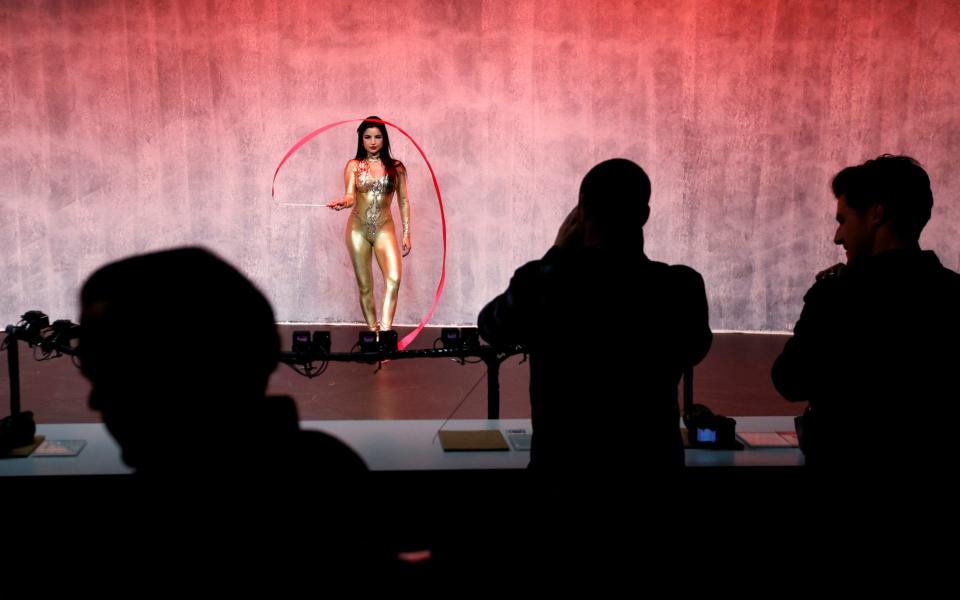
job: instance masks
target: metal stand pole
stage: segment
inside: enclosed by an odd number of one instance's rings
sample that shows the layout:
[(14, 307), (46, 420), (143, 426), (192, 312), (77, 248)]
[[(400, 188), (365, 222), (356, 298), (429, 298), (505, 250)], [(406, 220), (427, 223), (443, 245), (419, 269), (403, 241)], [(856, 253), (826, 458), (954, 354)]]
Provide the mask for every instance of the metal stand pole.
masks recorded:
[(19, 414), (21, 409), (20, 402), (20, 377), (19, 362), (18, 341), (11, 331), (11, 327), (7, 327), (6, 334), (5, 343), (8, 359), (8, 369), (10, 380), (10, 395), (11, 415), (15, 415)]

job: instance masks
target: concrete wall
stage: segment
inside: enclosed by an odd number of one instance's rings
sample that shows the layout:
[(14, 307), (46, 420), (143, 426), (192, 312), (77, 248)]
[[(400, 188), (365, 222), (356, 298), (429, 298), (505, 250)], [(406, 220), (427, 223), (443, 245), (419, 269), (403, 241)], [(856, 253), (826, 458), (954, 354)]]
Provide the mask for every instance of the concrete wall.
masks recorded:
[[(543, 254), (574, 200), (581, 175), (601, 159), (622, 155), (643, 164), (653, 180), (653, 215), (647, 227), (647, 252), (653, 259), (690, 264), (705, 275), (715, 329), (780, 330), (792, 327), (814, 272), (837, 261), (828, 181), (838, 169), (885, 152), (914, 154), (931, 172), (937, 205), (922, 242), (954, 269), (960, 266), (960, 118), (960, 4), (953, 0), (855, 2), (822, 0), (660, 1), (342, 1), (73, 1), (0, 3), (0, 325), (35, 307), (56, 318), (75, 317), (77, 289), (92, 268), (135, 252), (182, 244), (206, 244), (243, 269), (266, 291), (283, 321), (359, 322), (361, 318), (342, 235), (346, 215), (318, 207), (278, 206), (270, 197), (270, 177), (283, 154), (300, 136), (332, 120), (378, 114), (415, 135), (435, 166), (446, 201), (450, 251), (446, 294), (432, 322), (470, 324), (485, 301), (503, 289), (516, 265)], [(392, 140), (411, 173), (414, 251), (406, 260), (397, 322), (416, 323), (430, 305), (440, 268), (439, 215), (425, 166), (412, 146), (396, 133)], [(284, 203), (323, 203), (342, 193), (342, 166), (355, 149), (354, 127), (344, 126), (311, 142), (284, 168), (277, 188)]]

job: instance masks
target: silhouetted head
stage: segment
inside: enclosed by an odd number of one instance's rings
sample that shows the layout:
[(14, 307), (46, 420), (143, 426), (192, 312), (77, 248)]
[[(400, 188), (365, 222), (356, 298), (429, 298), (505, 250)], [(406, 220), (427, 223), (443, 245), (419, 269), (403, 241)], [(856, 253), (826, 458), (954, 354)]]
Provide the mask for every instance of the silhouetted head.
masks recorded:
[(392, 156), (389, 135), (385, 124), (370, 119), (383, 121), (378, 116), (372, 115), (362, 122), (357, 129), (358, 139), (355, 159), (361, 160), (367, 158), (368, 154), (378, 154), (390, 177), (395, 178), (397, 162)]
[(629, 229), (644, 225), (649, 217), (649, 203), (651, 192), (651, 183), (645, 171), (637, 164), (627, 159), (617, 158), (599, 163), (588, 172), (581, 184), (579, 194), (579, 205), (585, 228), (593, 231), (593, 235), (609, 242), (621, 240)]
[(280, 344), (272, 308), (264, 296), (241, 273), (205, 249), (183, 248), (131, 257), (99, 268), (86, 282), (81, 293), (81, 334), (79, 346), (82, 373), (92, 382), (90, 406), (102, 413), (103, 421), (122, 448), (125, 462), (136, 469), (175, 455), (177, 446), (197, 444), (216, 429), (232, 414), (247, 414), (264, 400), (268, 379), (278, 362)]
[(933, 202), (930, 179), (919, 163), (910, 157), (885, 154), (860, 165), (848, 167), (840, 171), (832, 180), (832, 190), (838, 202), (836, 243), (844, 245), (850, 262), (892, 246), (916, 246), (923, 228), (931, 217)]

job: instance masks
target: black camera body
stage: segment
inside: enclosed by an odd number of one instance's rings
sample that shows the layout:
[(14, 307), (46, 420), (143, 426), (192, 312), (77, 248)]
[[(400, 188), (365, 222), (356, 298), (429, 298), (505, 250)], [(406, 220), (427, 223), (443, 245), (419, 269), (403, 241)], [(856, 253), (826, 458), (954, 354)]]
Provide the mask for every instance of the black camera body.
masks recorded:
[(16, 326), (7, 326), (6, 331), (7, 335), (26, 342), (31, 346), (38, 344), (42, 338), (42, 331), (50, 327), (49, 317), (41, 311), (28, 311), (21, 316), (21, 322)]
[(15, 448), (29, 445), (35, 442), (36, 426), (33, 413), (30, 411), (22, 411), (11, 415), (0, 420), (0, 456), (5, 455)]
[(735, 432), (736, 421), (732, 418), (714, 414), (708, 407), (700, 404), (693, 404), (689, 409), (684, 411), (683, 420), (688, 432), (688, 444), (691, 448), (737, 450), (743, 449), (743, 445), (736, 439)]
[(79, 338), (80, 326), (68, 320), (56, 320), (50, 327), (51, 333), (42, 339), (39, 343), (41, 350), (48, 353), (65, 349), (71, 349), (70, 341)]

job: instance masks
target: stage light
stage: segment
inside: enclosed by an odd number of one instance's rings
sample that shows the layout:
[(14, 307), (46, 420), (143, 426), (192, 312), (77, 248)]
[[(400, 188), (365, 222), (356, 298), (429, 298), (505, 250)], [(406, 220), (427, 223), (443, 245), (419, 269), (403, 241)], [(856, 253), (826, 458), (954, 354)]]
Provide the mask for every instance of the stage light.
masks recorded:
[(293, 332), (292, 343), (292, 351), (295, 353), (308, 353), (311, 349), (311, 336), (310, 331), (302, 330), (297, 330)]
[(442, 328), (441, 333), (441, 343), (444, 349), (459, 349), (462, 345), (460, 332), (460, 328)]
[(331, 349), (331, 335), (330, 331), (314, 331), (313, 333), (311, 349), (315, 352), (329, 354)]
[(394, 330), (386, 330), (379, 333), (379, 351), (385, 353), (396, 352), (398, 348), (398, 333)]
[(367, 353), (375, 353), (379, 351), (376, 331), (368, 331), (360, 331), (358, 338), (358, 343), (360, 348), (360, 352)]
[(466, 327), (464, 328), (442, 328), (441, 333), (441, 342), (444, 349), (474, 349), (480, 347), (480, 341), (478, 329), (473, 327)]
[(466, 327), (460, 329), (460, 334), (462, 347), (468, 349), (475, 349), (480, 347), (480, 338), (478, 328), (474, 327)]
[(358, 338), (358, 343), (361, 352), (368, 353), (383, 353), (396, 352), (398, 348), (398, 336), (395, 330), (386, 330), (378, 332), (372, 331), (360, 331)]

